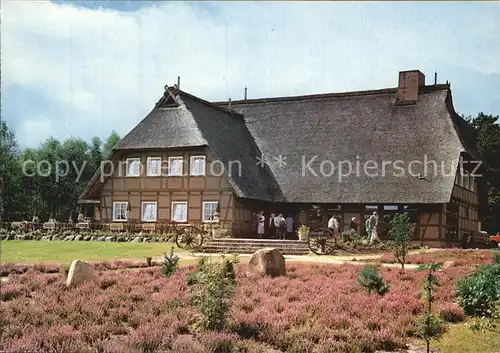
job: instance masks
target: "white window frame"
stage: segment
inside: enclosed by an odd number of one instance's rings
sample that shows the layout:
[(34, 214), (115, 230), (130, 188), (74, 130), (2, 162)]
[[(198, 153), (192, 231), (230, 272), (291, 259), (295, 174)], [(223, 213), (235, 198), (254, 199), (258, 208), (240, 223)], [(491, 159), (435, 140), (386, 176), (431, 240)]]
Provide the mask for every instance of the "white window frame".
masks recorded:
[(384, 211), (398, 211), (398, 206), (396, 205), (384, 205), (383, 207)]
[[(162, 158), (160, 157), (147, 157), (147, 176), (152, 177), (157, 176), (161, 176)], [(153, 161), (157, 161), (155, 160), (159, 160), (159, 167), (156, 174), (153, 174), (150, 170), (150, 162)]]
[[(183, 168), (184, 160), (182, 156), (170, 156), (172, 157), (168, 157), (168, 168), (167, 175), (170, 176), (183, 176)], [(180, 173), (178, 174), (173, 174), (171, 169), (172, 163), (173, 160), (180, 160), (181, 162), (181, 166)]]
[[(206, 172), (206, 156), (204, 155), (194, 155), (190, 157), (190, 175), (193, 176), (205, 176)], [(203, 171), (200, 173), (194, 171), (193, 169), (194, 165), (194, 160), (197, 159), (202, 159), (203, 161)]]
[(365, 210), (373, 210), (377, 211), (378, 210), (378, 206), (376, 205), (365, 205)]
[[(202, 222), (205, 223), (209, 223), (213, 222), (213, 220), (212, 218), (217, 208), (218, 201), (203, 201), (202, 206)], [(215, 204), (215, 208), (212, 214), (211, 216), (210, 214), (211, 219), (205, 219), (205, 211), (206, 207), (210, 204)]]
[[(186, 201), (173, 201), (171, 204), (171, 220), (178, 223), (183, 223), (187, 222), (188, 216), (188, 202)], [(174, 205), (178, 205), (181, 204), (186, 206), (186, 215), (185, 219), (179, 220), (174, 220), (174, 212), (175, 208)]]
[[(113, 202), (112, 214), (113, 222), (126, 222), (128, 218), (127, 216), (128, 208), (128, 202), (126, 201), (117, 201)], [(115, 212), (117, 205), (125, 205), (125, 219), (119, 219), (114, 216), (116, 216), (116, 212)]]
[[(135, 157), (131, 158), (127, 158), (126, 161), (126, 174), (125, 172), (126, 177), (139, 177), (141, 173), (141, 159), (138, 157)], [(138, 160), (139, 166), (138, 174), (130, 174), (129, 167), (130, 163)]]
[[(145, 201), (141, 202), (141, 221), (144, 222), (157, 222), (158, 208), (157, 202), (155, 201)], [(155, 210), (154, 219), (145, 219), (144, 216), (144, 206), (148, 205), (149, 204), (153, 205), (155, 206)]]

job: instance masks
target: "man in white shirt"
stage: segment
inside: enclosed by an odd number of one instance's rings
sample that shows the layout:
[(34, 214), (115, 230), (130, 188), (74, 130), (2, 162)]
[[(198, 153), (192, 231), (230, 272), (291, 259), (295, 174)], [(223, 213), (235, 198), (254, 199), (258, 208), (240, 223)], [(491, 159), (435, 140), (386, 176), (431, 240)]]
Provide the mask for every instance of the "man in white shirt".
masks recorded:
[(333, 214), (332, 216), (328, 222), (328, 228), (332, 230), (336, 236), (339, 231), (339, 223), (335, 216)]

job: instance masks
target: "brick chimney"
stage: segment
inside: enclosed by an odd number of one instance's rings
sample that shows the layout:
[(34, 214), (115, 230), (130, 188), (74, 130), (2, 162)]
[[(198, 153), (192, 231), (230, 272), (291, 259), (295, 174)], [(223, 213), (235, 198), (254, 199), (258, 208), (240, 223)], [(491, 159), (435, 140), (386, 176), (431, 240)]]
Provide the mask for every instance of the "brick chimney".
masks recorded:
[(403, 71), (399, 72), (399, 79), (396, 104), (401, 105), (411, 104), (415, 104), (418, 98), (419, 91), (420, 87), (425, 85), (425, 75), (418, 70), (412, 70), (408, 71)]

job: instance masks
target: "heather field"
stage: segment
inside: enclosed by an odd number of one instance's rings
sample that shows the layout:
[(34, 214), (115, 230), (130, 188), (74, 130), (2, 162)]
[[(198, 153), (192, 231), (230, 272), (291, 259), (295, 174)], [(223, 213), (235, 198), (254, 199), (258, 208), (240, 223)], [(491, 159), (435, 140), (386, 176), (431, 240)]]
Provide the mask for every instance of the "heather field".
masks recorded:
[[(182, 266), (171, 278), (165, 278), (158, 267), (109, 271), (104, 266), (97, 267), (98, 279), (72, 289), (66, 288), (61, 274), (32, 267), (18, 271), (4, 267), (4, 274), (11, 273), (1, 287), (0, 327), (2, 327), (0, 349), (9, 352), (187, 352), (268, 352), (272, 349), (282, 352), (343, 352), (354, 353), (397, 349), (414, 340), (416, 318), (423, 310), (424, 304), (421, 298), (421, 284), (425, 273), (409, 270), (404, 273), (394, 268), (381, 268), (380, 273), (390, 285), (390, 292), (382, 297), (375, 294), (369, 295), (360, 288), (356, 280), (361, 267), (352, 265), (319, 265), (287, 263), (287, 277), (256, 277), (248, 272), (245, 263), (237, 267), (237, 292), (232, 305), (229, 325), (224, 333), (200, 333), (193, 330), (192, 322), (197, 312), (189, 303), (186, 276), (194, 270), (194, 266)], [(435, 304), (436, 311), (449, 322), (463, 321), (463, 311), (454, 303), (455, 280), (473, 271), (476, 258), (468, 255), (460, 257), (462, 262), (437, 273), (441, 281)], [(490, 262), (485, 252), (483, 262)]]
[[(406, 260), (406, 263), (411, 264), (420, 264), (433, 262), (437, 262), (443, 264), (448, 262), (454, 266), (459, 266), (471, 264), (488, 264), (493, 262), (493, 251), (485, 250), (461, 249), (436, 249), (431, 251), (413, 253), (409, 254)], [(380, 257), (379, 262), (384, 263), (392, 263), (390, 264), (398, 263), (397, 260), (392, 253), (385, 253)]]

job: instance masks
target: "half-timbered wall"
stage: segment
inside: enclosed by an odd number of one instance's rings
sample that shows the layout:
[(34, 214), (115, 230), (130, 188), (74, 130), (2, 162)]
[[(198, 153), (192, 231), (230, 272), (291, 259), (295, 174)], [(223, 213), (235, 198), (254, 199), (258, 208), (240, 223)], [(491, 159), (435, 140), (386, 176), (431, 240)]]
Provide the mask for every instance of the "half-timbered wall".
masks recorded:
[[(114, 174), (107, 180), (102, 189), (100, 209), (97, 216), (104, 220), (112, 221), (113, 217), (112, 212), (113, 202), (128, 202), (130, 206), (129, 220), (141, 222), (141, 203), (150, 201), (157, 203), (157, 222), (167, 222), (171, 221), (172, 202), (180, 201), (188, 203), (187, 223), (202, 223), (202, 205), (204, 201), (219, 201), (221, 216), (221, 223), (231, 231), (234, 218), (235, 197), (227, 178), (221, 174), (220, 169), (217, 164), (211, 164), (215, 158), (205, 149), (193, 149), (185, 150), (149, 151), (132, 152), (123, 156), (123, 162), (128, 158), (139, 158), (144, 167), (139, 177), (127, 177), (124, 170), (125, 166), (115, 168)], [(205, 170), (205, 176), (190, 176), (190, 157), (200, 155), (206, 155)], [(146, 176), (147, 157), (162, 157), (163, 176)], [(183, 156), (183, 176), (168, 176), (166, 166), (169, 157), (179, 157)]]

